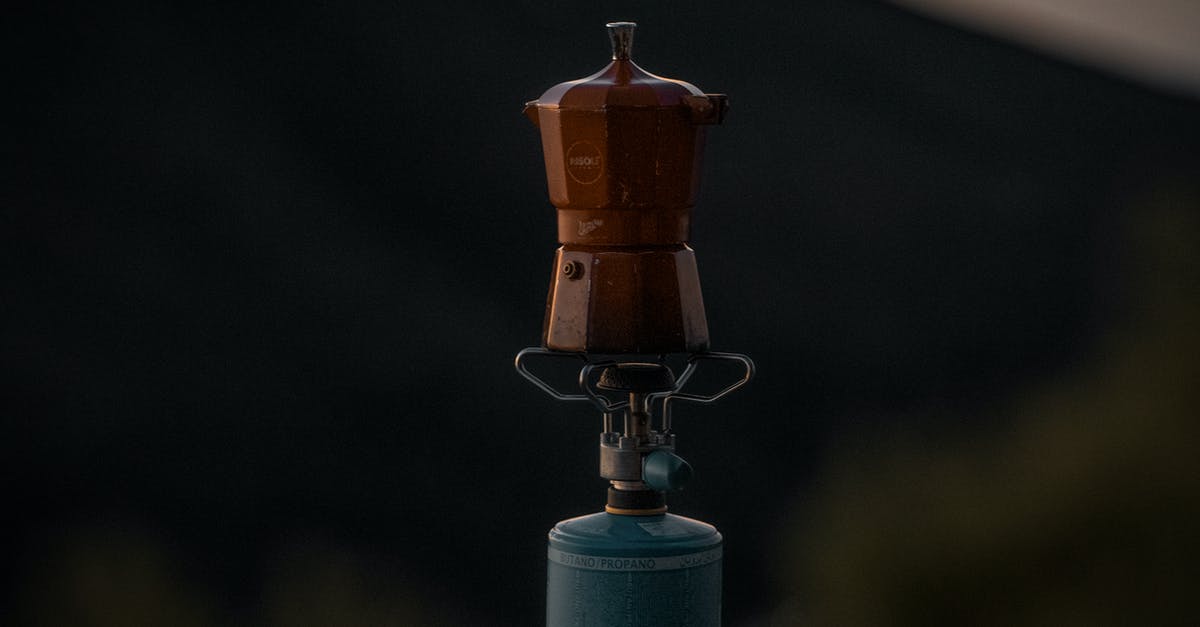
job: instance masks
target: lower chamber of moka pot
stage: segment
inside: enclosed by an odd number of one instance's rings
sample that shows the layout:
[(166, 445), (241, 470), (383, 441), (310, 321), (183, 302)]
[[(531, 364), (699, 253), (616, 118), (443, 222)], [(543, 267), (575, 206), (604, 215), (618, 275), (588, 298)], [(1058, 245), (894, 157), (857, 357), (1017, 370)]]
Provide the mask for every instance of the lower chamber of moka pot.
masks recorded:
[(628, 247), (620, 246), (587, 246), (566, 244), (556, 252), (543, 333), (543, 344), (552, 350), (598, 354), (704, 353), (709, 347), (709, 335), (694, 252), (685, 245)]
[(559, 522), (549, 533), (547, 608), (547, 627), (720, 627), (722, 536), (712, 525), (676, 515), (662, 514), (645, 516), (619, 515), (602, 512)]

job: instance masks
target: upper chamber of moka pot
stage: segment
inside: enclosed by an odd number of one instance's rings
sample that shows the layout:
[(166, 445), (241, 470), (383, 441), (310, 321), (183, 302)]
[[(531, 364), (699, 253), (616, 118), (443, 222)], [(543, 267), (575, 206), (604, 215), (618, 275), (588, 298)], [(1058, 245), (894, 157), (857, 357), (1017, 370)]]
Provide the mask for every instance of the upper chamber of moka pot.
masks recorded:
[(547, 304), (542, 344), (552, 350), (602, 354), (697, 353), (709, 349), (708, 330), (694, 254), (687, 244), (700, 171), (705, 125), (721, 123), (727, 106), (725, 95), (705, 94), (687, 82), (658, 77), (640, 68), (630, 57), (634, 23), (609, 23), (614, 59), (593, 76), (556, 85), (525, 107), (525, 112), (540, 129), (550, 198), (557, 210), (559, 243)]

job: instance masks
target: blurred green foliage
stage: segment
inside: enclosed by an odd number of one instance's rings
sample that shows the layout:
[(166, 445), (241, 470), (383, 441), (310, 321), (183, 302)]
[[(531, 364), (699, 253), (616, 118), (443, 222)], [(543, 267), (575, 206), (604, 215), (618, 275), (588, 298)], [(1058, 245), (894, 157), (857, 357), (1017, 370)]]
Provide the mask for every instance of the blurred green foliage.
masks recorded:
[(128, 521), (121, 523), (93, 524), (52, 534), (46, 557), (24, 581), (18, 616), (21, 624), (52, 627), (64, 626), (115, 627), (144, 626), (196, 627), (221, 625), (274, 626), (481, 625), (490, 623), (457, 610), (448, 594), (429, 593), (428, 582), (410, 580), (393, 567), (374, 563), (362, 551), (336, 546), (319, 538), (298, 536), (285, 540), (263, 571), (256, 605), (246, 608), (231, 607), (228, 599), (219, 598), (197, 574), (189, 570), (183, 553), (177, 553), (157, 534)]
[(899, 626), (958, 625), (1195, 625), (1194, 597), (1200, 562), (1200, 452), (1200, 196), (1189, 182), (1161, 189), (1130, 213), (1127, 250), (1129, 305), (1125, 321), (1109, 331), (1075, 369), (1017, 394), (1000, 412), (1001, 433), (982, 427), (971, 432), (918, 437), (903, 423), (850, 454), (834, 455), (819, 482), (821, 492), (799, 508), (787, 535), (791, 557), (779, 568), (779, 579), (789, 582), (784, 601), (767, 622), (773, 625)]

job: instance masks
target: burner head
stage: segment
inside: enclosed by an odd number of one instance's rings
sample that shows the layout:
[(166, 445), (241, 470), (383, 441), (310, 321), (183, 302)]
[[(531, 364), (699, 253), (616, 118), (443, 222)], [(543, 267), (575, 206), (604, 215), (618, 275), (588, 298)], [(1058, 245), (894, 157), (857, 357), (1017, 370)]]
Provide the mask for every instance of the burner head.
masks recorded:
[(675, 390), (676, 382), (671, 370), (663, 364), (655, 363), (622, 363), (605, 368), (602, 372), (596, 387), (600, 389), (623, 392), (651, 393), (660, 392), (666, 392)]

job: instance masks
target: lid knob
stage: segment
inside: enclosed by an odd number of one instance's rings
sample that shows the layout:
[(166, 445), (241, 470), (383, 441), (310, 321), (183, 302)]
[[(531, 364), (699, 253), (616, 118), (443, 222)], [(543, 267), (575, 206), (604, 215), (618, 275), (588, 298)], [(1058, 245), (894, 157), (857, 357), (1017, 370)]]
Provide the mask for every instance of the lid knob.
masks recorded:
[(637, 24), (633, 22), (611, 22), (606, 24), (609, 31), (609, 35), (612, 45), (612, 56), (613, 60), (630, 58), (633, 41), (633, 35)]

